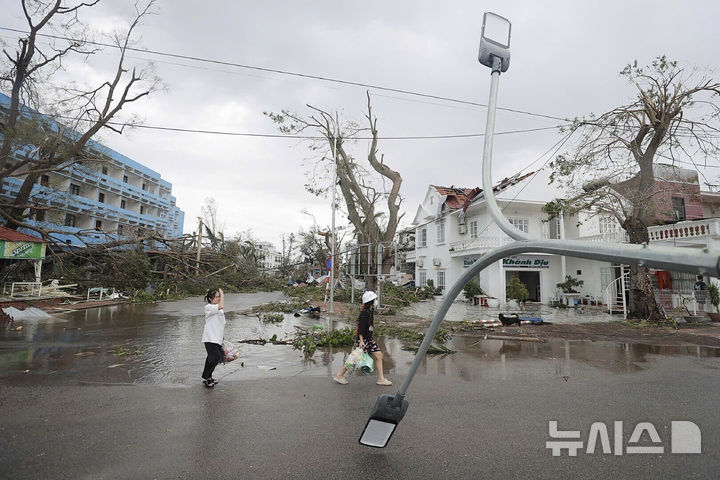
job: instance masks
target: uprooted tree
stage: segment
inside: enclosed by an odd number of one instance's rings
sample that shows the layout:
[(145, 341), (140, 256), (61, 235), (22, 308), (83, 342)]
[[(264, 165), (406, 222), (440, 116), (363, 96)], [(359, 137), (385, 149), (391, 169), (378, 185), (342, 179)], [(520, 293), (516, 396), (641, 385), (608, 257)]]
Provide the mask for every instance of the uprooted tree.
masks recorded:
[[(717, 158), (720, 83), (698, 70), (682, 67), (662, 55), (643, 69), (635, 62), (626, 66), (620, 74), (635, 86), (637, 93), (635, 100), (600, 115), (575, 120), (569, 129), (580, 136), (571, 152), (558, 156), (551, 164), (553, 171), (551, 179), (567, 186), (568, 196), (546, 204), (545, 210), (552, 216), (564, 213), (586, 212), (614, 217), (627, 234), (631, 243), (640, 244), (649, 242), (648, 227), (668, 220), (668, 186), (656, 180), (657, 164), (663, 161), (673, 167), (684, 165), (695, 167), (707, 166), (709, 160)], [(640, 320), (657, 320), (661, 318), (647, 267), (633, 265), (630, 276), (630, 317)]]
[[(399, 211), (402, 199), (400, 192), (402, 176), (386, 164), (382, 153), (378, 159), (378, 140), (377, 119), (373, 114), (368, 92), (366, 118), (368, 126), (363, 128), (355, 122), (341, 122), (338, 114), (332, 114), (311, 105), (307, 106), (313, 112), (306, 116), (286, 111), (279, 113), (265, 113), (277, 124), (280, 131), (294, 136), (307, 131), (315, 131), (321, 133), (322, 141), (311, 141), (310, 150), (321, 155), (310, 174), (306, 189), (316, 195), (325, 195), (333, 187), (333, 163), (337, 174), (338, 184), (345, 203), (347, 217), (355, 231), (362, 271), (368, 273), (366, 285), (373, 290), (377, 285), (377, 274), (389, 274), (394, 258), (393, 241), (401, 215)], [(367, 157), (369, 169), (352, 154), (351, 145), (361, 132), (371, 132), (371, 142)], [(382, 245), (382, 259), (378, 267), (378, 245)], [(385, 206), (380, 205), (384, 199)]]

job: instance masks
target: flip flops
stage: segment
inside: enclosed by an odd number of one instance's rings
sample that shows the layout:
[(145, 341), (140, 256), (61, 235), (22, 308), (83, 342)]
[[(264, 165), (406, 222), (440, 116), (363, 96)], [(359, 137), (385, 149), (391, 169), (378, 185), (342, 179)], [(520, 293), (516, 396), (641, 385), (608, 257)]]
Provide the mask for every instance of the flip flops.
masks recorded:
[(384, 386), (388, 386), (392, 385), (392, 382), (386, 379), (384, 379), (384, 380), (376, 382), (378, 386), (379, 385)]
[(338, 383), (342, 385), (344, 385), (348, 384), (348, 380), (344, 377), (339, 377), (341, 378), (335, 377), (333, 377), (333, 380)]

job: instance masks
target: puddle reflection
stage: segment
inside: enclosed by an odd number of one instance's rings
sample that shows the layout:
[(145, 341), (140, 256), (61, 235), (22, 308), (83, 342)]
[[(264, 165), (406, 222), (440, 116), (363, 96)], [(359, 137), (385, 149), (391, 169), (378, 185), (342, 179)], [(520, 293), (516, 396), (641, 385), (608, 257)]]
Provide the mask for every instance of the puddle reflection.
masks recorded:
[[(115, 306), (53, 315), (50, 319), (24, 321), (5, 325), (0, 331), (0, 379), (3, 383), (21, 385), (99, 383), (139, 383), (192, 385), (198, 383), (205, 353), (200, 340), (204, 323), (201, 298), (159, 304)], [(651, 367), (654, 359), (660, 356), (687, 356), (702, 360), (703, 367), (720, 368), (720, 349), (695, 346), (661, 346), (558, 340), (541, 343), (454, 337), (449, 344), (456, 354), (427, 356), (418, 371), (420, 375), (452, 376), (472, 381), (491, 376), (506, 378), (521, 375), (571, 376), (590, 368), (618, 374), (630, 373)], [(321, 349), (309, 360), (289, 346), (242, 344), (242, 358), (219, 368), (216, 375), (225, 381), (297, 375), (330, 376), (340, 369), (351, 348)], [(317, 324), (325, 328), (339, 328), (347, 326), (340, 322), (287, 315), (281, 323), (261, 323), (258, 318), (237, 313), (259, 303), (282, 300), (282, 292), (250, 294), (230, 294), (226, 295), (227, 315), (226, 338), (232, 341), (261, 338), (268, 339), (275, 335), (280, 339), (293, 338), (296, 325), (309, 328)], [(400, 340), (377, 338), (387, 376), (395, 381), (406, 374), (414, 357), (414, 352), (403, 350)], [(20, 324), (23, 330), (14, 330)]]

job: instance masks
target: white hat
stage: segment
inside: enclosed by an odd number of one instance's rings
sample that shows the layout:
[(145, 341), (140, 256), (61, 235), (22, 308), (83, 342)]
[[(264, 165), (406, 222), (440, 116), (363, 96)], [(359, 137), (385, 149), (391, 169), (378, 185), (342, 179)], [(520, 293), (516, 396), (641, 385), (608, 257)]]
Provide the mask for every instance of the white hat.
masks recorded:
[(377, 297), (376, 293), (372, 291), (366, 291), (362, 296), (362, 303), (364, 304), (372, 301), (376, 299)]

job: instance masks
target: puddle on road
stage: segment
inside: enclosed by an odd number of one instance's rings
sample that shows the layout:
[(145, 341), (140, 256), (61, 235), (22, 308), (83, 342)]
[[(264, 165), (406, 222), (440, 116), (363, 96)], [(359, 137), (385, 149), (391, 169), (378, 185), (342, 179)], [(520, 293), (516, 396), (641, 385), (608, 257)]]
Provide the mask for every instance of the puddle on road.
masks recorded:
[[(116, 384), (140, 383), (184, 386), (198, 384), (206, 352), (200, 340), (204, 323), (202, 298), (193, 298), (180, 301), (145, 305), (122, 305), (53, 315), (50, 319), (27, 321), (5, 324), (0, 332), (0, 379), (5, 385)], [(559, 340), (541, 343), (476, 339), (456, 336), (449, 345), (457, 354), (427, 357), (417, 373), (421, 375), (455, 376), (470, 381), (490, 376), (505, 378), (522, 375), (570, 376), (587, 369), (599, 369), (613, 373), (628, 373), (651, 367), (654, 359), (660, 356), (678, 355), (696, 357), (703, 367), (720, 368), (720, 349), (701, 347), (670, 347), (602, 342), (576, 342)], [(338, 371), (350, 349), (319, 349), (311, 359), (305, 360), (301, 352), (284, 345), (261, 345), (243, 344), (241, 359), (216, 368), (215, 377), (227, 381), (241, 381), (245, 379), (301, 375), (330, 376)], [(323, 318), (313, 319), (286, 314), (282, 323), (260, 323), (259, 318), (236, 313), (260, 303), (283, 300), (281, 292), (250, 294), (227, 294), (226, 299), (226, 339), (234, 340), (276, 337), (280, 339), (292, 338), (296, 325), (309, 328), (316, 324), (326, 328), (339, 328), (346, 325)], [(380, 338), (378, 342), (384, 354), (385, 369), (389, 378), (404, 377), (414, 357), (413, 353), (402, 349), (400, 340)], [(17, 325), (24, 326), (20, 333), (14, 329)]]
[[(543, 304), (527, 302), (520, 315), (540, 317), (545, 321), (555, 323), (583, 323), (606, 322), (617, 320), (621, 317), (610, 315), (607, 310), (600, 307), (583, 305), (576, 308), (554, 308)], [(445, 317), (445, 321), (464, 321), (497, 320), (499, 312), (508, 312), (508, 309), (492, 308), (469, 304), (463, 301), (455, 301), (451, 305)], [(412, 304), (401, 311), (405, 314), (431, 319), (437, 311), (442, 301), (442, 297), (436, 297), (431, 300)]]

